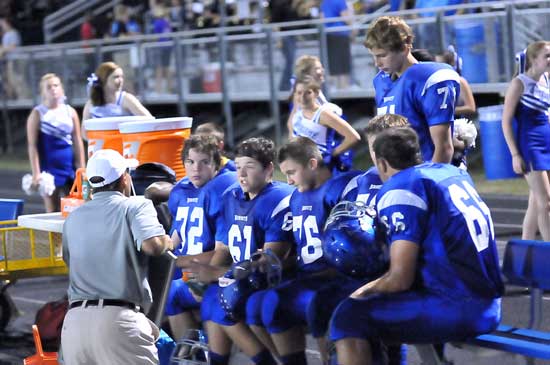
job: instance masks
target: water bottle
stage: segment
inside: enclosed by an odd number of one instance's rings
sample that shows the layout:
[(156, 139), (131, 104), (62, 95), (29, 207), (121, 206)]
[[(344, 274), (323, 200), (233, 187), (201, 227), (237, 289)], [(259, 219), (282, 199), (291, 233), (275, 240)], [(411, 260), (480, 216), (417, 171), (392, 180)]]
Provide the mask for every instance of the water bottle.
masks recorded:
[(91, 193), (90, 195), (91, 187), (87, 179), (83, 176), (82, 179), (82, 199), (85, 201), (87, 201), (91, 199)]

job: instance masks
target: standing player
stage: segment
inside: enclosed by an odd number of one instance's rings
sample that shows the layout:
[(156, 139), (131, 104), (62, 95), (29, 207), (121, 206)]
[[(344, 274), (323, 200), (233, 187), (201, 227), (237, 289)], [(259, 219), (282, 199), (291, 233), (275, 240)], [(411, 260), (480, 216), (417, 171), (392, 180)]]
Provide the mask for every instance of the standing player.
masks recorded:
[[(181, 156), (186, 169), (187, 176), (178, 182), (171, 192), (168, 201), (168, 206), (173, 220), (171, 232), (176, 253), (179, 257), (178, 264), (183, 265), (193, 259), (199, 259), (204, 262), (208, 262), (212, 256), (215, 243), (215, 230), (221, 218), (221, 207), (220, 202), (223, 191), (236, 181), (236, 176), (234, 172), (218, 172), (220, 168), (221, 157), (217, 138), (198, 135), (193, 135), (186, 142)], [(189, 329), (198, 327), (192, 311), (199, 309), (200, 304), (193, 296), (188, 286), (182, 279), (182, 271), (177, 269), (169, 291), (165, 312), (168, 317), (173, 334), (179, 340)]]
[(297, 137), (280, 148), (278, 159), (282, 172), (286, 175), (289, 183), (297, 188), (290, 198), (290, 207), (292, 214), (292, 226), (298, 263), (297, 278), (289, 281), (267, 292), (264, 298), (262, 313), (263, 324), (271, 335), (282, 364), (305, 364), (305, 334), (302, 327), (307, 326), (314, 337), (319, 340), (322, 353), (326, 355), (324, 337), (332, 310), (338, 302), (356, 288), (349, 285), (351, 281), (330, 268), (323, 258), (321, 236), (325, 221), (331, 210), (342, 197), (351, 179), (360, 172), (349, 172), (333, 177), (331, 171), (323, 162), (321, 154), (315, 142), (305, 137)]
[[(525, 54), (520, 55), (519, 74), (511, 82), (506, 94), (502, 122), (503, 130), (507, 144), (512, 156), (513, 170), (519, 174), (524, 174), (530, 188), (529, 205), (523, 224), (523, 230), (522, 239), (535, 239), (537, 228), (537, 224), (543, 240), (550, 241), (550, 185), (549, 181), (550, 161), (550, 131), (549, 118), (550, 96), (550, 41), (539, 41), (531, 44), (527, 48)], [(512, 127), (514, 117), (518, 122), (518, 130), (516, 136)]]
[(275, 155), (274, 143), (270, 140), (261, 137), (247, 139), (237, 146), (235, 162), (237, 167), (238, 184), (227, 189), (223, 196), (223, 222), (216, 234), (216, 246), (215, 253), (209, 265), (198, 265), (199, 279), (204, 282), (215, 282), (205, 291), (201, 312), (202, 319), (206, 324), (209, 339), (210, 359), (212, 365), (228, 364), (232, 341), (249, 356), (255, 364), (275, 364), (274, 359), (267, 349), (250, 330), (242, 318), (231, 318), (225, 313), (217, 296), (219, 287), (216, 281), (228, 270), (228, 263), (250, 259), (250, 255), (261, 249), (271, 249), (282, 261), (289, 253), (291, 239), (288, 202), (293, 189), (287, 184), (272, 181), (274, 167), (273, 162)]
[(411, 54), (412, 45), (414, 36), (408, 25), (399, 17), (384, 16), (377, 19), (369, 29), (366, 36), (365, 45), (370, 51), (380, 71), (373, 81), (378, 114), (400, 114), (407, 118), (411, 126), (417, 133), (419, 137), (423, 161), (429, 161), (449, 163), (453, 154), (452, 125), (454, 118), (455, 103), (459, 93), (459, 76), (449, 65), (438, 63), (425, 62), (419, 63)]
[(374, 143), (376, 165), (384, 184), (378, 193), (377, 202), (378, 215), (386, 231), (386, 240), (390, 247), (390, 268), (385, 274), (361, 287), (339, 305), (332, 316), (330, 334), (337, 347), (339, 364), (371, 364), (379, 342), (431, 343), (458, 340), (493, 331), (500, 319), (500, 298), (503, 291), (492, 221), (488, 207), (479, 197), (468, 174), (449, 164), (420, 164), (420, 149), (416, 133), (410, 128), (392, 128), (380, 133)]

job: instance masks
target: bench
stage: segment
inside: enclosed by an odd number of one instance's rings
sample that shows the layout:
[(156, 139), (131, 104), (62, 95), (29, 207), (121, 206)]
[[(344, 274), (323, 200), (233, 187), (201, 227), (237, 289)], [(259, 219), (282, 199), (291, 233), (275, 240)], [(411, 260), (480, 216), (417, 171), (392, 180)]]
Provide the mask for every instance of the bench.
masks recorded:
[[(539, 330), (542, 317), (542, 301), (543, 291), (550, 289), (550, 243), (541, 241), (516, 239), (508, 242), (505, 252), (503, 263), (502, 272), (506, 279), (505, 284), (530, 288), (530, 320), (527, 328), (518, 328), (504, 324), (499, 325), (497, 329), (491, 333), (482, 335), (466, 341), (462, 344), (456, 344), (457, 347), (470, 347), (484, 348), (518, 354), (529, 358), (550, 359), (550, 333)], [(435, 350), (432, 345), (416, 345), (420, 357), (425, 365), (438, 365), (443, 364), (436, 355)]]

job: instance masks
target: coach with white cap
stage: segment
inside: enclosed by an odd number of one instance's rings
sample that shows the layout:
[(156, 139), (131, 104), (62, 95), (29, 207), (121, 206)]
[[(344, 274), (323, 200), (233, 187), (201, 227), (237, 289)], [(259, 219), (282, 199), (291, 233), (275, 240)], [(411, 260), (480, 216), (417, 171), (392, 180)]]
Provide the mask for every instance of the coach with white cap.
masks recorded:
[(147, 309), (152, 303), (151, 291), (147, 279), (147, 255), (158, 255), (173, 248), (172, 243), (159, 222), (151, 201), (138, 197), (130, 197), (131, 181), (128, 168), (137, 166), (137, 161), (125, 159), (115, 150), (98, 150), (88, 161), (86, 174), (93, 190), (93, 200), (87, 202), (71, 213), (65, 222), (63, 230), (63, 258), (69, 268), (69, 287), (68, 292), (70, 307), (64, 321), (62, 333), (62, 347), (65, 364), (158, 364), (157, 350), (154, 343), (159, 333), (158, 328), (141, 313), (141, 308)]

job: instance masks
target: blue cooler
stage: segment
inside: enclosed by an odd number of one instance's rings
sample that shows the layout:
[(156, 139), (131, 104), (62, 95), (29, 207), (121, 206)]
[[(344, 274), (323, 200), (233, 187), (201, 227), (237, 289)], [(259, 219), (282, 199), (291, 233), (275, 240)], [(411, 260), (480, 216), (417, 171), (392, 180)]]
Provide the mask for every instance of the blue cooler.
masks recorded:
[(503, 105), (497, 105), (486, 107), (478, 108), (481, 140), (482, 153), (486, 178), (489, 180), (515, 178), (519, 176), (514, 173), (512, 165), (512, 158), (504, 137), (502, 129), (502, 121)]

